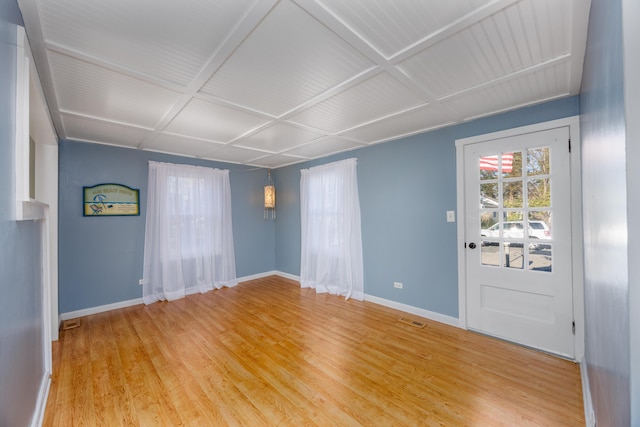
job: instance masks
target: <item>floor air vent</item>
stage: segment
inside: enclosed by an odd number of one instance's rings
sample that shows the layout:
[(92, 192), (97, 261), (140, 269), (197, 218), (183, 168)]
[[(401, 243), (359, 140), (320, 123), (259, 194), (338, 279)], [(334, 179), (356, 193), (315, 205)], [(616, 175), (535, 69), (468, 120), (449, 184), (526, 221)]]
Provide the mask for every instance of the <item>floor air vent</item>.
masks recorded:
[(422, 322), (418, 321), (403, 317), (402, 316), (399, 320), (400, 322), (408, 324), (418, 328), (424, 328), (426, 324)]
[(63, 321), (62, 326), (62, 330), (67, 330), (79, 327), (80, 325), (80, 319), (76, 318), (77, 319), (72, 319)]

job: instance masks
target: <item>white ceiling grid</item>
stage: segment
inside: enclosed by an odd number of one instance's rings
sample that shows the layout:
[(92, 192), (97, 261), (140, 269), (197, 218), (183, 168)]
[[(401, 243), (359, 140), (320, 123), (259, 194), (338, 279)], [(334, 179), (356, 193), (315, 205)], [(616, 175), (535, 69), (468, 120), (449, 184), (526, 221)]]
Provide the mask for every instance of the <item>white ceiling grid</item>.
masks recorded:
[(19, 0), (27, 31), (59, 137), (263, 167), (275, 168), (406, 136), (487, 115), (578, 93), (590, 0), (131, 0)]

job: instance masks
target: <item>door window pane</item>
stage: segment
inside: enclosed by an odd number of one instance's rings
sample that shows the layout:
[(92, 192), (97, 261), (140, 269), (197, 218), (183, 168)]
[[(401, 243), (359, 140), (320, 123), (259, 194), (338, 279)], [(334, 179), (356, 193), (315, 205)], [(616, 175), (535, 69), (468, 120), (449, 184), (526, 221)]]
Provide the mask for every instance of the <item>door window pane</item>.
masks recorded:
[[(480, 237), (482, 246), (498, 246), (498, 240), (500, 237), (500, 224), (498, 221), (498, 211), (480, 211)], [(496, 265), (499, 265), (496, 258)]]
[(551, 211), (547, 210), (543, 210), (539, 211), (529, 211), (529, 229), (530, 237), (541, 240), (540, 243), (544, 243), (544, 240), (550, 240), (552, 236), (551, 231)]
[(545, 244), (543, 245), (530, 245), (529, 250), (529, 270), (533, 271), (548, 272), (552, 272), (552, 244)]
[(481, 156), (479, 159), (480, 180), (490, 180), (498, 178), (498, 173), (499, 155), (496, 154), (494, 155)]
[(523, 220), (523, 211), (510, 211), (504, 213), (504, 220), (502, 224), (502, 236), (505, 247), (505, 251), (523, 246), (523, 240), (526, 236), (525, 227)]
[(512, 152), (483, 156), (479, 160), (480, 184), (480, 248), (482, 265), (508, 269), (548, 272), (552, 270), (551, 245), (551, 219), (552, 213), (551, 202), (550, 151), (549, 147), (536, 147)]
[(500, 247), (498, 242), (482, 241), (481, 248), (481, 261), (482, 265), (500, 267)]
[(524, 217), (522, 211), (518, 210), (514, 210), (512, 211), (504, 212), (503, 215), (503, 221), (506, 222), (512, 222), (516, 221), (518, 222), (522, 222)]
[(528, 205), (530, 207), (551, 207), (551, 193), (550, 184), (551, 186), (550, 178), (538, 178), (536, 179), (532, 179), (528, 181), (527, 189)]
[(497, 211), (480, 211), (480, 223), (481, 237), (499, 237), (494, 231), (495, 230), (494, 226), (498, 226), (498, 219), (499, 219)]
[(525, 236), (524, 229), (522, 221), (510, 221), (504, 223), (503, 228), (503, 234), (504, 238), (515, 239), (523, 239)]
[(527, 149), (527, 176), (545, 175), (550, 174), (550, 152), (549, 147), (538, 147), (540, 148)]
[(480, 185), (480, 200), (482, 208), (499, 208), (499, 196), (498, 183), (484, 183)]
[(511, 181), (509, 182), (503, 182), (503, 206), (506, 208), (523, 208), (523, 185), (522, 181)]
[(522, 177), (522, 152), (513, 152), (511, 153), (502, 153), (501, 159), (502, 171), (502, 178), (515, 178)]
[(524, 263), (524, 253), (522, 244), (505, 244), (504, 251), (504, 261), (503, 265), (507, 268), (518, 269), (523, 269)]

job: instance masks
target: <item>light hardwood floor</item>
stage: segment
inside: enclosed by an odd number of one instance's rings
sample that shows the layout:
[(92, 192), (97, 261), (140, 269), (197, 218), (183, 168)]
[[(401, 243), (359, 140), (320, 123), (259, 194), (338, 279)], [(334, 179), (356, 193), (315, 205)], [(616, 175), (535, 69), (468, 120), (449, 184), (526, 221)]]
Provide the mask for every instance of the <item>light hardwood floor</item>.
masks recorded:
[(171, 302), (131, 307), (81, 318), (80, 327), (62, 332), (53, 349), (54, 362), (53, 377), (45, 417), (44, 426), (276, 426), (407, 426), (430, 425), (459, 426), (585, 426), (578, 364), (429, 320), (423, 330), (397, 321), (402, 316), (425, 320), (372, 303), (349, 300), (304, 289), (292, 281), (278, 277), (269, 277)]

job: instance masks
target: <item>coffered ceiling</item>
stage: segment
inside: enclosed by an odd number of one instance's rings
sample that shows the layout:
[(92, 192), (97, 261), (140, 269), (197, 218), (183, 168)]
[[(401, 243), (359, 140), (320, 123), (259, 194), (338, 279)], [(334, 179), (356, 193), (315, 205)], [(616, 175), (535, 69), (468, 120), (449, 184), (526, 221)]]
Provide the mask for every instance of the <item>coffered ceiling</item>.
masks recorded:
[(62, 139), (99, 143), (257, 166), (274, 168), (382, 142), (495, 113), (579, 93), (590, 0), (58, 0), (19, 0), (28, 36), (58, 136)]

